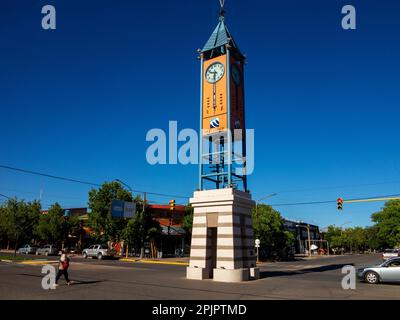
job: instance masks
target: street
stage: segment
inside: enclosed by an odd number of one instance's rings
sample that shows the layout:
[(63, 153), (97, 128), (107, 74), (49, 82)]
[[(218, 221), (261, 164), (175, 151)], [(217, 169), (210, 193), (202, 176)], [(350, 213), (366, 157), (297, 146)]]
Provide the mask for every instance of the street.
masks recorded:
[[(341, 272), (342, 266), (352, 264), (356, 267), (374, 264), (381, 262), (381, 256), (377, 254), (368, 255), (353, 255), (307, 258), (289, 262), (265, 263), (260, 264), (261, 279), (238, 284), (215, 282), (211, 280), (199, 281), (185, 279), (186, 266), (182, 265), (171, 265), (135, 262), (126, 262), (115, 260), (106, 260), (84, 259), (77, 257), (71, 258), (70, 277), (75, 283), (71, 286), (66, 286), (63, 277), (57, 290), (44, 290), (41, 286), (42, 277), (41, 270), (42, 264), (36, 260), (36, 264), (26, 264), (6, 262), (0, 262), (0, 299), (140, 299), (146, 300), (169, 299), (205, 299), (209, 300), (224, 299), (359, 299), (400, 299), (400, 284), (388, 284), (370, 285), (357, 281), (356, 290), (343, 290), (340, 284), (344, 276)], [(59, 257), (47, 257), (52, 262)]]

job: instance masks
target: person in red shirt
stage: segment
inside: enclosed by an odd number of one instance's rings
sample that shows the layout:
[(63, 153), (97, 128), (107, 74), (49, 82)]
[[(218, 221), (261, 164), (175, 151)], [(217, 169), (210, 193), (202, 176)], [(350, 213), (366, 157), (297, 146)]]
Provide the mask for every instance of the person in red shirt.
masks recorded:
[(58, 286), (58, 281), (63, 274), (64, 276), (68, 286), (69, 285), (72, 283), (69, 279), (68, 272), (69, 264), (70, 260), (65, 251), (62, 251), (61, 257), (58, 266), (58, 272), (56, 277), (55, 286)]

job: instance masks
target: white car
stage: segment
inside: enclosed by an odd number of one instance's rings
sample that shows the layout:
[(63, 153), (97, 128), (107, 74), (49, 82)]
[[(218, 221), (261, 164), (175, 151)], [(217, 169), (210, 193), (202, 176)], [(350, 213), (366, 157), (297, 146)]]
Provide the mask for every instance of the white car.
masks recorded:
[(29, 244), (27, 244), (21, 247), (17, 250), (17, 253), (22, 254), (35, 254), (35, 253), (37, 249), (37, 247)]
[(391, 258), (399, 257), (400, 255), (400, 249), (386, 249), (383, 254), (382, 258), (384, 259), (382, 260), (387, 260)]
[(104, 257), (108, 257), (110, 258), (114, 257), (116, 253), (114, 249), (109, 249), (106, 245), (96, 244), (95, 244), (86, 249), (85, 248), (82, 252), (83, 258), (88, 259), (86, 258), (90, 257), (94, 258), (95, 257), (100, 260), (104, 258)]

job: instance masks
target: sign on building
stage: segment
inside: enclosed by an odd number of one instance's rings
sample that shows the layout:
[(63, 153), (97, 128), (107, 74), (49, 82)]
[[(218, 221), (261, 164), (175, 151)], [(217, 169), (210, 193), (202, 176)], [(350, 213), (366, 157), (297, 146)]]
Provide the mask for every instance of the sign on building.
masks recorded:
[(119, 200), (112, 200), (111, 209), (112, 215), (113, 217), (122, 218), (134, 218), (136, 211), (136, 203), (134, 202), (130, 202)]

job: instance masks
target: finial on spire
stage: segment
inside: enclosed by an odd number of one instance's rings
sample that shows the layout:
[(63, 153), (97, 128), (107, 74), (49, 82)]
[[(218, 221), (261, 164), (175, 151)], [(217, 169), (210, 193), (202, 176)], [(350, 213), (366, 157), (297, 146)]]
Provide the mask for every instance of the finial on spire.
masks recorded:
[(225, 0), (219, 0), (221, 8), (220, 11), (220, 19), (223, 19), (225, 14), (224, 6), (225, 2)]

